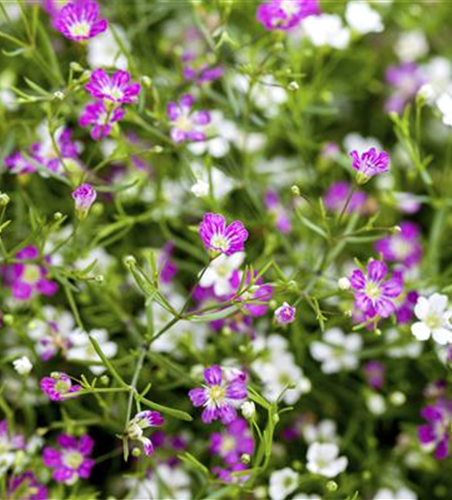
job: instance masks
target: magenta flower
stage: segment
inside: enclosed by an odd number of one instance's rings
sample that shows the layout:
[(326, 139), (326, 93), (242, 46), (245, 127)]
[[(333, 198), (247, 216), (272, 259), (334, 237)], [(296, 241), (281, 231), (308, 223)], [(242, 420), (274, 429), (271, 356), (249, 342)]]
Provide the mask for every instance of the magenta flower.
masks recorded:
[(427, 406), (421, 410), (421, 415), (428, 423), (418, 427), (418, 436), (422, 445), (430, 446), (434, 445), (434, 457), (439, 460), (443, 460), (449, 456), (450, 426), (452, 422), (452, 401), (441, 399), (434, 405)]
[(401, 113), (408, 101), (412, 99), (416, 95), (418, 91), (426, 81), (425, 76), (421, 68), (415, 62), (406, 62), (396, 66), (390, 66), (386, 72), (386, 80), (394, 89), (392, 94), (385, 104), (385, 110), (388, 112), (392, 112)]
[(375, 360), (371, 360), (366, 363), (364, 367), (364, 371), (368, 384), (374, 389), (378, 390), (382, 388), (384, 383), (384, 378), (385, 368), (383, 364), (379, 361)]
[(402, 293), (403, 285), (403, 281), (400, 274), (384, 282), (387, 273), (387, 267), (384, 262), (371, 259), (367, 267), (367, 272), (366, 276), (360, 269), (355, 269), (352, 273), (350, 281), (352, 287), (355, 291), (355, 306), (364, 313), (367, 318), (373, 318), (378, 315), (383, 318), (387, 318), (395, 311), (396, 307), (392, 299), (396, 298)]
[(11, 173), (19, 175), (22, 175), (36, 172), (36, 167), (28, 160), (24, 156), (21, 152), (15, 150), (10, 156), (6, 157), (4, 161), (6, 166), (10, 169)]
[(62, 372), (54, 372), (48, 377), (42, 378), (40, 382), (40, 389), (53, 401), (62, 401), (77, 396), (77, 393), (83, 388), (78, 385), (73, 385), (71, 380), (68, 375)]
[[(345, 205), (347, 199), (352, 188), (349, 182), (343, 181), (339, 181), (332, 184), (324, 196), (324, 203), (326, 208), (331, 211), (340, 213)], [(363, 212), (367, 199), (367, 195), (361, 191), (355, 191), (352, 195), (346, 211), (349, 213), (357, 211)]]
[(253, 455), (254, 449), (254, 441), (251, 434), (246, 419), (238, 418), (227, 426), (226, 431), (212, 433), (211, 437), (210, 450), (213, 454), (222, 458), (227, 464), (231, 464), (239, 462), (243, 454)]
[(48, 491), (46, 487), (37, 481), (36, 477), (31, 471), (27, 471), (19, 475), (12, 476), (9, 480), (7, 490), (7, 499), (14, 499), (19, 498), (22, 500), (48, 500)]
[(399, 224), (401, 231), (376, 242), (374, 247), (377, 252), (381, 253), (384, 259), (390, 261), (401, 262), (408, 268), (412, 267), (420, 261), (422, 256), (422, 246), (419, 240), (420, 234), (419, 226), (412, 222), (402, 222)]
[(204, 379), (206, 383), (202, 388), (196, 388), (189, 391), (189, 396), (192, 402), (195, 407), (204, 407), (201, 417), (204, 423), (209, 423), (220, 418), (223, 424), (229, 424), (236, 419), (237, 415), (236, 409), (232, 406), (234, 402), (242, 400), (247, 397), (247, 390), (246, 383), (241, 376), (228, 381), (222, 369), (219, 365), (214, 365), (204, 370)]
[(248, 232), (240, 221), (234, 221), (226, 227), (226, 220), (221, 214), (206, 213), (204, 217), (199, 229), (200, 236), (206, 249), (230, 255), (244, 250), (244, 244), (248, 237)]
[(157, 411), (146, 410), (138, 413), (135, 416), (128, 424), (127, 429), (127, 435), (130, 439), (139, 441), (142, 445), (145, 453), (148, 456), (152, 455), (154, 448), (152, 441), (148, 438), (143, 436), (143, 430), (150, 427), (157, 427), (163, 425), (164, 420), (161, 414)]
[(118, 107), (109, 112), (104, 102), (102, 101), (96, 101), (86, 105), (80, 118), (79, 123), (81, 127), (93, 126), (91, 133), (91, 137), (95, 140), (99, 140), (106, 137), (110, 134), (112, 128), (112, 124), (122, 119), (125, 114), (124, 108)]
[(282, 325), (291, 323), (295, 321), (296, 313), (296, 308), (292, 306), (285, 302), (281, 306), (276, 309), (274, 315), (276, 322)]
[(398, 324), (405, 324), (410, 322), (413, 317), (413, 312), (417, 302), (419, 295), (417, 291), (411, 290), (406, 295), (401, 305), (399, 305), (396, 311), (396, 316)]
[(239, 483), (247, 481), (251, 475), (249, 474), (243, 474), (243, 472), (249, 468), (245, 463), (237, 462), (225, 468), (217, 467), (212, 468), (212, 472), (216, 474), (220, 480), (229, 483)]
[[(46, 268), (40, 265), (28, 262), (39, 259), (39, 252), (36, 246), (27, 246), (15, 254), (15, 259), (21, 261), (28, 261), (25, 263), (16, 263), (5, 267), (3, 272), (6, 282), (11, 288), (13, 298), (20, 301), (31, 299), (35, 294), (39, 294), (47, 296), (53, 296), (58, 290), (58, 283), (47, 279), (48, 272)], [(50, 258), (45, 256), (44, 260), (50, 264)]]
[(246, 312), (255, 317), (259, 317), (265, 315), (268, 310), (268, 303), (271, 299), (272, 295), (272, 287), (268, 284), (264, 284), (262, 278), (259, 278), (251, 287), (247, 286), (251, 283), (251, 274), (248, 270), (244, 283), (244, 288), (248, 289), (241, 294), (239, 288), (242, 281), (242, 273), (238, 271), (235, 271), (231, 280), (231, 284), (234, 290), (234, 292), (230, 298), (234, 297), (244, 303), (242, 307)]
[(44, 465), (52, 469), (52, 476), (54, 480), (65, 483), (70, 485), (75, 483), (79, 478), (88, 479), (92, 469), (96, 462), (90, 458), (94, 443), (93, 439), (88, 435), (84, 435), (78, 440), (73, 436), (65, 434), (58, 435), (57, 442), (60, 448), (45, 447), (42, 456)]
[(63, 34), (67, 38), (76, 41), (82, 41), (91, 39), (100, 33), (106, 31), (109, 23), (104, 19), (99, 19), (99, 7), (96, 2), (89, 0), (78, 0), (68, 4), (62, 8), (59, 12), (55, 14), (54, 23), (55, 28)]
[(276, 191), (269, 190), (265, 193), (264, 202), (265, 200), (265, 205), (272, 217), (274, 218), (276, 227), (281, 233), (286, 234), (291, 232), (292, 226), (290, 218), (288, 214), (283, 206), (280, 202), (280, 198)]
[(2, 451), (2, 453), (7, 453), (25, 448), (25, 439), (23, 435), (19, 434), (14, 434), (10, 432), (8, 428), (8, 424), (7, 420), (2, 420), (0, 423), (0, 448)]
[(219, 66), (213, 66), (208, 63), (203, 61), (205, 58), (204, 54), (198, 55), (191, 51), (187, 51), (182, 55), (183, 69), (183, 75), (184, 79), (198, 83), (208, 83), (222, 77), (224, 73), (223, 68)]
[(289, 30), (298, 25), (301, 21), (307, 17), (320, 14), (320, 8), (317, 0), (270, 0), (263, 3), (258, 7), (256, 15), (257, 20), (268, 30)]
[(384, 151), (378, 152), (375, 148), (371, 148), (360, 155), (356, 149), (349, 153), (353, 160), (352, 166), (358, 173), (357, 179), (359, 183), (366, 183), (372, 176), (389, 171), (390, 161), (388, 153)]
[(82, 183), (78, 188), (73, 191), (71, 195), (75, 202), (75, 207), (77, 215), (80, 219), (85, 219), (92, 205), (97, 197), (97, 192), (91, 185), (87, 183)]
[(131, 76), (129, 72), (121, 70), (116, 71), (111, 77), (102, 69), (97, 69), (92, 72), (90, 82), (84, 87), (94, 98), (110, 100), (115, 103), (130, 103), (134, 102), (141, 89), (140, 83), (134, 83), (130, 84)]
[(187, 94), (182, 97), (178, 103), (174, 102), (170, 102), (167, 107), (167, 114), (172, 124), (171, 133), (171, 137), (174, 142), (178, 143), (186, 141), (201, 141), (206, 140), (207, 135), (200, 129), (209, 124), (211, 120), (210, 113), (204, 110), (192, 112), (192, 108), (195, 100), (191, 94)]
[(158, 260), (158, 264), (160, 269), (160, 273), (159, 278), (164, 283), (170, 283), (177, 273), (178, 269), (177, 265), (173, 259), (172, 261), (172, 257), (174, 246), (173, 242), (167, 242), (163, 247), (159, 256)]

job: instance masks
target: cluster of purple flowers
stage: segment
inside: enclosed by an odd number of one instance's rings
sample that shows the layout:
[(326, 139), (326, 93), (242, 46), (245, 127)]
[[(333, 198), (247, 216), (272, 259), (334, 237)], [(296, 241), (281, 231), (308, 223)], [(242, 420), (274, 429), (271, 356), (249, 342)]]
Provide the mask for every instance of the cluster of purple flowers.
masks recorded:
[(299, 25), (302, 20), (310, 16), (320, 14), (321, 10), (317, 0), (272, 0), (263, 2), (258, 8), (256, 15), (257, 20), (268, 30), (290, 30)]
[(125, 110), (121, 105), (135, 102), (142, 86), (138, 83), (131, 83), (131, 76), (129, 72), (121, 70), (116, 71), (113, 75), (109, 76), (103, 69), (97, 69), (92, 72), (90, 81), (85, 87), (88, 92), (97, 100), (87, 105), (80, 117), (79, 123), (81, 127), (85, 127), (92, 126), (91, 132), (91, 136), (94, 140), (98, 140), (108, 136), (112, 129), (112, 125), (122, 119), (125, 115)]

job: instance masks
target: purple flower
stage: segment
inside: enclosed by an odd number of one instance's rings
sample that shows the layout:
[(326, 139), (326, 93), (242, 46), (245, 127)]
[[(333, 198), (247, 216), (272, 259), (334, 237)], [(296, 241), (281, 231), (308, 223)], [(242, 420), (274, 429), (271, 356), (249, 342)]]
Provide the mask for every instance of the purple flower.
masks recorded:
[(387, 267), (384, 262), (371, 259), (367, 267), (367, 274), (364, 274), (359, 268), (353, 271), (350, 279), (352, 288), (355, 290), (355, 306), (365, 314), (366, 318), (373, 318), (378, 315), (383, 318), (387, 318), (395, 311), (396, 307), (392, 300), (400, 295), (403, 289), (403, 281), (400, 274), (384, 282), (387, 272)]
[(285, 302), (281, 306), (276, 309), (274, 315), (276, 322), (283, 325), (291, 323), (295, 321), (296, 313), (296, 308), (292, 306)]
[(204, 379), (206, 383), (203, 387), (193, 389), (189, 391), (189, 396), (194, 406), (197, 407), (203, 406), (202, 418), (203, 422), (209, 424), (214, 420), (220, 418), (223, 424), (229, 424), (235, 420), (237, 416), (236, 410), (232, 404), (237, 401), (244, 400), (247, 396), (247, 390), (246, 383), (242, 377), (236, 377), (231, 380), (227, 380), (222, 368), (218, 365), (214, 365), (204, 370)]
[(92, 96), (96, 98), (109, 100), (115, 103), (130, 103), (134, 102), (141, 89), (140, 83), (135, 83), (129, 84), (132, 76), (127, 71), (119, 70), (114, 73), (111, 77), (102, 69), (97, 69), (92, 72), (90, 82), (84, 87)]
[[(27, 246), (15, 254), (16, 261), (25, 260), (28, 263), (16, 263), (5, 267), (3, 271), (6, 283), (11, 289), (13, 298), (20, 301), (29, 300), (35, 294), (39, 294), (47, 296), (53, 296), (58, 290), (58, 284), (53, 281), (47, 279), (48, 272), (46, 268), (37, 264), (28, 262), (39, 258), (39, 252), (36, 246)], [(47, 256), (44, 260), (49, 264), (50, 260)]]
[(268, 310), (268, 303), (271, 299), (272, 295), (272, 287), (268, 284), (263, 284), (262, 278), (259, 278), (250, 288), (249, 286), (251, 279), (251, 274), (249, 270), (243, 284), (247, 291), (243, 292), (239, 289), (242, 279), (242, 273), (238, 271), (235, 271), (231, 280), (231, 284), (234, 290), (234, 292), (230, 298), (234, 297), (239, 300), (244, 302), (242, 308), (252, 316), (259, 317), (265, 315)]
[(385, 103), (385, 110), (388, 112), (392, 112), (401, 113), (405, 107), (406, 103), (414, 97), (422, 86), (426, 81), (422, 71), (416, 63), (412, 62), (408, 62), (395, 66), (390, 66), (386, 72), (386, 81), (395, 88), (391, 96)]
[(407, 293), (401, 305), (399, 305), (396, 311), (396, 317), (399, 324), (409, 323), (413, 316), (414, 306), (415, 308), (419, 296), (418, 292), (412, 290)]
[(418, 427), (418, 435), (421, 445), (434, 446), (434, 455), (436, 459), (441, 460), (449, 456), (450, 425), (452, 422), (452, 401), (441, 399), (434, 405), (427, 406), (421, 410), (421, 415), (428, 423)]
[(264, 199), (266, 207), (275, 220), (276, 226), (279, 231), (284, 234), (290, 233), (292, 227), (290, 219), (286, 211), (280, 201), (278, 194), (272, 190), (268, 190), (265, 195)]
[(370, 148), (369, 150), (361, 154), (360, 155), (356, 149), (349, 153), (353, 160), (352, 166), (358, 173), (358, 178), (357, 176), (358, 183), (366, 183), (372, 176), (389, 171), (390, 161), (388, 153), (384, 151), (379, 152), (374, 148)]
[(227, 426), (226, 430), (222, 432), (216, 432), (211, 435), (210, 449), (212, 453), (222, 458), (227, 464), (231, 464), (239, 462), (243, 454), (252, 455), (254, 450), (254, 441), (251, 434), (246, 419), (238, 418)]
[(205, 54), (198, 56), (193, 52), (187, 51), (182, 55), (183, 69), (183, 75), (184, 79), (198, 83), (208, 83), (222, 77), (224, 73), (223, 68), (219, 66), (212, 66), (208, 63), (202, 60), (206, 58), (201, 56)]
[(8, 483), (7, 494), (7, 499), (12, 499), (19, 498), (16, 496), (16, 492), (20, 494), (20, 499), (23, 500), (48, 500), (48, 492), (46, 487), (38, 482), (35, 476), (32, 472), (28, 471), (18, 475), (11, 477)]
[(384, 365), (380, 362), (375, 360), (371, 360), (366, 363), (364, 367), (365, 376), (369, 385), (374, 389), (378, 390), (382, 388), (384, 383), (384, 375), (385, 369)]
[(320, 8), (317, 0), (270, 0), (263, 3), (258, 7), (256, 15), (257, 20), (268, 30), (289, 30), (295, 27), (304, 19), (309, 16), (320, 14)]
[[(324, 203), (326, 208), (331, 211), (340, 213), (344, 206), (352, 188), (349, 182), (343, 181), (339, 181), (332, 184), (324, 196)], [(367, 195), (361, 191), (355, 191), (352, 196), (346, 211), (350, 213), (356, 211), (363, 212), (365, 204), (367, 203)]]
[(167, 242), (163, 247), (159, 256), (158, 263), (160, 270), (160, 280), (164, 283), (170, 283), (173, 278), (177, 274), (178, 270), (177, 264), (172, 260), (172, 256), (174, 245), (172, 242)]
[(401, 231), (376, 242), (374, 247), (376, 251), (382, 254), (385, 260), (400, 262), (404, 264), (408, 268), (412, 267), (418, 263), (422, 256), (422, 246), (419, 240), (420, 233), (419, 226), (412, 222), (401, 222), (400, 227)]
[(7, 453), (11, 451), (14, 451), (25, 448), (25, 438), (20, 434), (14, 434), (10, 432), (8, 428), (8, 424), (7, 420), (2, 420), (0, 423), (0, 448), (2, 451), (2, 453)]
[(99, 19), (99, 7), (96, 2), (89, 0), (79, 0), (70, 3), (63, 7), (59, 12), (55, 14), (54, 23), (55, 28), (63, 34), (67, 38), (76, 41), (82, 41), (90, 39), (102, 32), (106, 31), (109, 23), (104, 19)]
[(115, 108), (109, 112), (103, 101), (96, 101), (88, 104), (80, 117), (79, 123), (81, 127), (93, 126), (91, 133), (91, 137), (95, 140), (99, 140), (108, 136), (111, 131), (112, 124), (122, 119), (125, 114), (125, 110), (120, 107)]
[(5, 158), (5, 165), (10, 169), (11, 173), (19, 175), (27, 174), (36, 172), (36, 168), (25, 158), (21, 152), (15, 151), (9, 156)]
[(127, 429), (127, 435), (130, 439), (139, 441), (142, 445), (145, 453), (148, 456), (152, 455), (154, 448), (152, 441), (148, 438), (143, 436), (143, 430), (152, 427), (157, 427), (163, 425), (164, 420), (161, 414), (157, 411), (146, 410), (138, 413), (135, 416), (128, 424)]
[(182, 97), (178, 103), (174, 102), (170, 102), (167, 107), (167, 113), (169, 118), (172, 123), (171, 133), (171, 137), (174, 142), (178, 143), (186, 141), (201, 141), (206, 140), (207, 136), (200, 128), (209, 124), (211, 120), (210, 113), (204, 110), (198, 111), (192, 113), (192, 109), (195, 99), (191, 94), (187, 94)]
[(245, 482), (250, 478), (250, 474), (239, 474), (235, 475), (234, 473), (241, 473), (249, 468), (247, 465), (238, 461), (237, 463), (231, 465), (226, 468), (214, 467), (211, 471), (218, 475), (219, 479), (225, 482), (230, 483), (234, 483)]
[(240, 221), (234, 221), (226, 227), (226, 220), (221, 214), (206, 213), (204, 217), (199, 229), (200, 236), (206, 249), (230, 255), (244, 250), (244, 244), (248, 237), (248, 232)]
[(53, 469), (52, 476), (54, 480), (68, 484), (74, 484), (79, 478), (88, 479), (91, 473), (91, 470), (96, 462), (89, 457), (95, 443), (89, 435), (84, 435), (78, 440), (73, 436), (65, 434), (58, 435), (57, 442), (60, 448), (45, 447), (43, 451), (43, 461), (45, 466)]
[(78, 385), (72, 385), (72, 382), (68, 375), (62, 372), (54, 372), (48, 377), (42, 378), (40, 382), (40, 389), (53, 401), (63, 401), (72, 397), (76, 397), (78, 392), (83, 388)]
[(73, 200), (74, 198), (76, 212), (79, 219), (85, 219), (92, 205), (97, 197), (97, 192), (91, 185), (87, 183), (83, 183), (76, 189), (71, 193)]

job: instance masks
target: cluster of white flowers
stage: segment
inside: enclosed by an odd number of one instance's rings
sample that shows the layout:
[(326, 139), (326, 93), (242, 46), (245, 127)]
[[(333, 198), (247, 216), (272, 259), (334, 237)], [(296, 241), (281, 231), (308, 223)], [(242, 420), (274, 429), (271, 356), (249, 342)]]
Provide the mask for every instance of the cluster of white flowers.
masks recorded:
[(295, 361), (294, 355), (289, 349), (288, 341), (280, 335), (272, 334), (266, 339), (260, 338), (256, 339), (256, 348), (265, 350), (259, 358), (251, 364), (253, 369), (257, 373), (262, 381), (264, 386), (263, 391), (265, 397), (272, 401), (276, 401), (281, 394), (284, 393), (282, 399), (285, 403), (290, 405), (296, 403), (303, 393), (309, 392), (311, 388), (311, 383), (304, 375), (302, 370)]

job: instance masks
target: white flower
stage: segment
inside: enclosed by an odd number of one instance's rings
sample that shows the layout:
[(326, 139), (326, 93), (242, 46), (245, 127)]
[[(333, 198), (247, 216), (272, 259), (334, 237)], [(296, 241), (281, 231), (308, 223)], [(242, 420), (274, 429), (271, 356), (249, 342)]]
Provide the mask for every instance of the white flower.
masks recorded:
[(384, 414), (386, 410), (386, 402), (384, 397), (379, 394), (375, 393), (371, 393), (367, 398), (366, 402), (369, 410), (372, 414), (378, 416)]
[[(96, 340), (106, 358), (111, 358), (115, 356), (117, 352), (117, 344), (109, 340), (107, 331), (103, 329), (93, 329), (89, 334), (80, 330), (78, 330), (72, 334), (70, 339), (72, 345), (69, 349), (67, 355), (67, 359), (71, 360), (74, 359), (88, 361), (100, 362), (101, 360), (91, 343), (89, 339), (89, 335), (93, 338)], [(90, 365), (89, 368), (94, 374), (98, 375), (104, 372), (106, 368), (102, 365)]]
[(329, 46), (338, 49), (344, 49), (348, 47), (350, 36), (350, 30), (343, 26), (341, 18), (337, 15), (331, 14), (323, 14), (316, 16), (310, 16), (304, 19), (302, 23), (303, 32), (313, 45), (318, 47), (323, 46)]
[(362, 337), (358, 334), (353, 334), (345, 335), (341, 329), (336, 327), (328, 330), (323, 334), (323, 341), (313, 341), (310, 347), (310, 351), (313, 358), (322, 363), (321, 367), (323, 372), (327, 374), (336, 373), (345, 370), (352, 370), (357, 368), (359, 363), (357, 355), (361, 349), (362, 345)]
[(381, 32), (384, 28), (380, 14), (369, 6), (369, 4), (352, 0), (347, 5), (345, 14), (345, 18), (350, 27), (357, 32), (361, 34), (365, 34), (373, 32)]
[(429, 49), (428, 43), (424, 32), (420, 30), (411, 30), (413, 31), (404, 32), (399, 36), (395, 45), (394, 50), (401, 61), (405, 62), (409, 62), (417, 60), (424, 56), (428, 53)]
[(235, 270), (239, 269), (243, 262), (245, 257), (244, 252), (238, 252), (230, 256), (228, 256), (223, 254), (212, 261), (202, 277), (200, 281), (201, 287), (208, 288), (213, 286), (215, 295), (221, 297), (232, 293), (234, 289), (230, 282)]
[(313, 424), (307, 424), (303, 425), (302, 429), (302, 433), (304, 438), (307, 443), (311, 444), (315, 442), (320, 442), (335, 443), (339, 440), (336, 431), (336, 424), (333, 420), (325, 419), (318, 423), (317, 425)]
[(436, 104), (442, 115), (442, 121), (444, 125), (452, 127), (452, 97), (448, 94), (444, 93), (437, 99)]
[(377, 492), (373, 498), (373, 500), (417, 500), (417, 494), (407, 488), (403, 487), (397, 490), (387, 488), (383, 488), (377, 491)]
[(280, 470), (275, 471), (271, 474), (270, 478), (269, 491), (269, 497), (273, 500), (283, 500), (298, 487), (298, 474), (292, 468), (287, 467)]
[(414, 310), (416, 317), (420, 320), (411, 326), (411, 331), (417, 340), (424, 341), (432, 337), (434, 341), (441, 345), (452, 343), (452, 334), (450, 320), (452, 316), (452, 311), (447, 309), (448, 305), (448, 300), (447, 296), (436, 293), (428, 298), (423, 297), (419, 297)]
[(345, 457), (338, 457), (339, 453), (339, 447), (333, 443), (321, 443), (315, 442), (309, 446), (307, 454), (307, 468), (310, 472), (322, 475), (331, 478), (336, 476), (345, 470), (348, 464), (348, 459)]
[(22, 357), (17, 359), (13, 361), (13, 365), (15, 370), (21, 375), (25, 376), (29, 374), (32, 370), (33, 366), (28, 357), (24, 356)]
[(425, 64), (420, 67), (423, 77), (430, 87), (430, 92), (434, 95), (428, 99), (429, 103), (433, 104), (435, 100), (444, 93), (452, 93), (452, 63), (446, 58), (438, 56), (432, 58)]
[[(273, 75), (262, 75), (258, 82), (254, 82), (250, 94), (250, 100), (268, 117), (273, 117), (278, 113), (279, 107), (287, 101), (287, 92), (275, 79)], [(234, 76), (233, 83), (236, 89), (245, 94), (247, 94), (250, 88), (250, 77), (238, 74)]]
[(202, 198), (207, 196), (209, 193), (209, 184), (206, 182), (202, 180), (198, 180), (195, 184), (193, 184), (191, 188), (191, 192), (198, 198)]
[(373, 147), (378, 150), (382, 149), (381, 143), (376, 139), (372, 137), (364, 137), (358, 133), (353, 132), (346, 135), (343, 141), (344, 147), (348, 153), (349, 152), (356, 149), (360, 154), (364, 152)]
[(339, 289), (345, 291), (350, 289), (351, 285), (350, 280), (346, 277), (341, 277), (338, 281), (338, 285)]
[(299, 493), (301, 494), (297, 494), (291, 498), (293, 499), (291, 500), (322, 500), (321, 497), (315, 494), (311, 495), (303, 494), (305, 493)]
[[(89, 40), (87, 46), (87, 60), (90, 66), (94, 68), (103, 67), (113, 67), (124, 70), (127, 69), (128, 64), (126, 56), (122, 52), (121, 48), (111, 30), (110, 29)], [(130, 44), (123, 29), (115, 24), (114, 29), (116, 34), (127, 49), (130, 49)]]
[(248, 419), (253, 419), (255, 415), (256, 411), (255, 405), (254, 402), (250, 401), (246, 401), (240, 406), (241, 410), (244, 417)]

